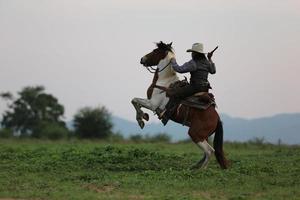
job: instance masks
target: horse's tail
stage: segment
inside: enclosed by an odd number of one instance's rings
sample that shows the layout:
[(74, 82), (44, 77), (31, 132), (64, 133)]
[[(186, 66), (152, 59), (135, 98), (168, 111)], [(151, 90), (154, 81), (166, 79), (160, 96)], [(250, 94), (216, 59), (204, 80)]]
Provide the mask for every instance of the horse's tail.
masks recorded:
[(215, 150), (215, 154), (217, 161), (222, 169), (227, 169), (228, 167), (228, 161), (226, 159), (224, 155), (223, 148), (223, 126), (221, 121), (219, 118), (215, 132), (215, 134), (213, 144)]

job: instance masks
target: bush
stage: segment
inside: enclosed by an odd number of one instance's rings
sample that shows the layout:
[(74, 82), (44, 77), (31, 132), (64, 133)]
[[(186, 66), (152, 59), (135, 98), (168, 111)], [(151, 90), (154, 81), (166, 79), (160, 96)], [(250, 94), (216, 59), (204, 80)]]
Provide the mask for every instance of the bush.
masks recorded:
[(96, 108), (87, 107), (83, 108), (80, 111), (74, 115), (74, 126), (76, 135), (80, 137), (81, 138), (107, 138), (112, 132), (111, 130), (113, 126), (111, 120), (111, 115), (105, 107)]
[(162, 133), (160, 133), (151, 137), (149, 137), (149, 141), (152, 142), (163, 142), (167, 143), (171, 142), (171, 138), (168, 134)]
[(48, 139), (53, 140), (55, 140), (67, 138), (69, 133), (67, 129), (64, 127), (60, 126), (56, 124), (52, 124), (47, 126), (46, 126), (42, 133), (44, 134), (42, 135)]
[(131, 135), (129, 138), (130, 141), (136, 142), (140, 142), (144, 141), (144, 139), (142, 135), (138, 134), (134, 135)]
[(13, 136), (13, 131), (9, 129), (0, 129), (0, 138), (12, 138)]
[(124, 136), (119, 133), (113, 133), (106, 139), (110, 142), (121, 142), (125, 141)]
[(163, 142), (167, 143), (171, 142), (171, 138), (168, 134), (162, 133), (160, 133), (152, 136), (148, 135), (144, 136), (139, 134), (129, 136), (131, 137), (128, 139), (134, 142)]
[(250, 144), (260, 146), (266, 144), (266, 141), (264, 137), (255, 137), (247, 142)]
[(66, 128), (61, 124), (55, 123), (44, 122), (40, 124), (37, 129), (35, 129), (32, 135), (32, 137), (44, 139), (48, 139), (53, 140), (63, 139), (68, 137), (69, 133), (68, 129)]

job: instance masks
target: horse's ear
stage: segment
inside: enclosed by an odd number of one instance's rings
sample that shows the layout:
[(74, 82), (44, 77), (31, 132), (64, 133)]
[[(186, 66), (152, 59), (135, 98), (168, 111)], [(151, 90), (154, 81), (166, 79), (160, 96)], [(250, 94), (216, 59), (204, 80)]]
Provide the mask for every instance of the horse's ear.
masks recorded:
[(167, 45), (170, 47), (172, 47), (173, 42), (172, 42)]

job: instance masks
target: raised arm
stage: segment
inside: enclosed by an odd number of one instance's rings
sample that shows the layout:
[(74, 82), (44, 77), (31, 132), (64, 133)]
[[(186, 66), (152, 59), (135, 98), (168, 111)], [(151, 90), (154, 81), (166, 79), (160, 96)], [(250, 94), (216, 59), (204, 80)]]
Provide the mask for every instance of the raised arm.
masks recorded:
[(218, 45), (213, 51), (208, 53), (207, 56), (209, 63), (210, 63), (209, 68), (209, 73), (214, 74), (216, 73), (216, 68), (214, 62), (213, 63), (212, 58), (214, 51), (216, 51), (218, 49)]
[(171, 60), (171, 64), (174, 70), (179, 73), (184, 73), (193, 71), (197, 70), (197, 66), (195, 62), (192, 60), (183, 64), (182, 66), (178, 65), (175, 58), (172, 58)]

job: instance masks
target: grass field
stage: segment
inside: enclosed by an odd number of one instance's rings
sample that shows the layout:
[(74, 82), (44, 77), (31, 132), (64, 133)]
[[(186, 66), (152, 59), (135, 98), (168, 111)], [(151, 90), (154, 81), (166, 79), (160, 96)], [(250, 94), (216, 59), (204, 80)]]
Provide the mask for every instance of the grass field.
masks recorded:
[(245, 143), (241, 144), (235, 143), (225, 144), (224, 149), (228, 159), (232, 162), (229, 170), (221, 170), (213, 158), (206, 170), (189, 170), (190, 166), (196, 163), (202, 156), (202, 152), (192, 143), (171, 144), (151, 143), (125, 143), (111, 144), (100, 142), (77, 141), (73, 142), (59, 142), (27, 141), (1, 140), (0, 145), (0, 200), (8, 199), (171, 199), (228, 199), (232, 200), (253, 199), (290, 199), (300, 199), (300, 147), (277, 146)]

